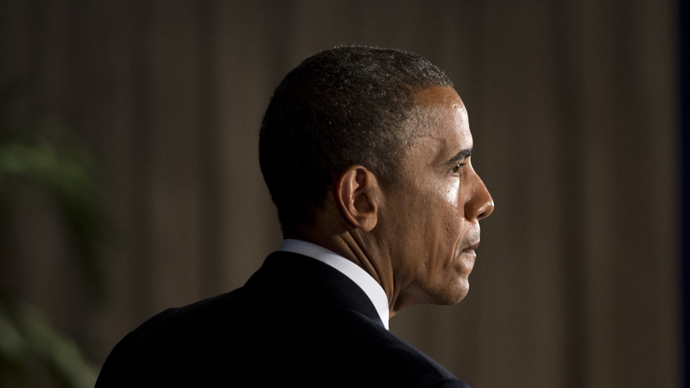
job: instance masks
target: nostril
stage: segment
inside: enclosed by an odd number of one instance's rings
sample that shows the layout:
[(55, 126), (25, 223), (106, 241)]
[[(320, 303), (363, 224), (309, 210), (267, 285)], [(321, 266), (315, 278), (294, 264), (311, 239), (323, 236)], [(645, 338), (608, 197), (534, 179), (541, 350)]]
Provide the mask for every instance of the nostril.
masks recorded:
[(477, 217), (477, 219), (482, 219), (487, 217), (493, 212), (494, 206), (493, 200), (490, 200), (485, 206), (481, 208), (479, 213)]

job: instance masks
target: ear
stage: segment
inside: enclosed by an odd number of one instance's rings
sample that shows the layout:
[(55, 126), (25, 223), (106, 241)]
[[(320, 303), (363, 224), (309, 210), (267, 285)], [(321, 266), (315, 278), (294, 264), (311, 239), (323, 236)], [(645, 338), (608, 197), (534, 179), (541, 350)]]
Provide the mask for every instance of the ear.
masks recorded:
[(377, 223), (377, 219), (380, 206), (380, 190), (375, 175), (365, 167), (358, 165), (353, 165), (341, 174), (335, 185), (335, 201), (343, 217), (354, 226), (359, 228), (366, 232), (373, 230)]

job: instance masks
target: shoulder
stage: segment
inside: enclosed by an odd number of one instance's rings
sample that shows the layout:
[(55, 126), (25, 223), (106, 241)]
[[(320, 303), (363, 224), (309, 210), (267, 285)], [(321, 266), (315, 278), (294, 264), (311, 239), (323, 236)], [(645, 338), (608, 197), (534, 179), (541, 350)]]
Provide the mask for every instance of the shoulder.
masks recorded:
[[(176, 374), (175, 369), (185, 364), (187, 368), (198, 368), (205, 359), (220, 349), (212, 344), (217, 342), (220, 347), (223, 342), (220, 337), (237, 333), (230, 325), (222, 326), (232, 320), (237, 306), (245, 303), (242, 288), (229, 293), (203, 300), (187, 306), (168, 309), (152, 317), (143, 323), (117, 343), (107, 358), (99, 375), (96, 387), (115, 387), (156, 385), (165, 381)], [(200, 349), (204, 351), (202, 357), (196, 357)]]
[(371, 355), (367, 361), (376, 367), (381, 378), (380, 383), (384, 386), (435, 387), (460, 387), (469, 388), (469, 386), (462, 382), (443, 366), (425, 354), (388, 331), (386, 335), (380, 337), (381, 341), (374, 341), (368, 351)]
[(235, 382), (245, 377), (259, 377), (264, 385), (280, 384), (292, 380), (299, 381), (301, 386), (333, 386), (466, 387), (441, 365), (389, 332), (371, 314), (352, 308), (353, 304), (334, 297), (323, 297), (323, 293), (305, 292), (301, 289), (282, 286), (279, 290), (265, 282), (255, 282), (235, 291), (179, 308), (169, 309), (153, 317), (125, 337), (114, 349), (103, 367), (97, 387), (168, 385), (172, 386), (199, 385), (220, 381)]

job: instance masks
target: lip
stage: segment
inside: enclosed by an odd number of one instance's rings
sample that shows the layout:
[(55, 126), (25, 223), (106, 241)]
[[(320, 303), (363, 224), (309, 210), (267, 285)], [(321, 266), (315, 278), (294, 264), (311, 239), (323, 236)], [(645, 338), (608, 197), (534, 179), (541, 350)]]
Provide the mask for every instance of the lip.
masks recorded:
[(477, 249), (480, 243), (481, 242), (477, 241), (473, 243), (472, 243), (463, 249), (462, 252), (468, 252), (473, 251)]

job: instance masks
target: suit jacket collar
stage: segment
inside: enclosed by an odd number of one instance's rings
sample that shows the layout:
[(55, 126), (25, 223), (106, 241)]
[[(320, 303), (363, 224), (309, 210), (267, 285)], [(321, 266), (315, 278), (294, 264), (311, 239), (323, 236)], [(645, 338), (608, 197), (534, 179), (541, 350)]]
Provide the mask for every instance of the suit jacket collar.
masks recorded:
[(317, 297), (338, 304), (363, 315), (380, 325), (384, 326), (374, 306), (364, 291), (349, 278), (330, 266), (307, 256), (289, 252), (275, 252), (268, 256), (260, 269), (247, 281), (246, 286), (252, 286), (269, 285), (278, 289), (290, 289), (313, 297)]

